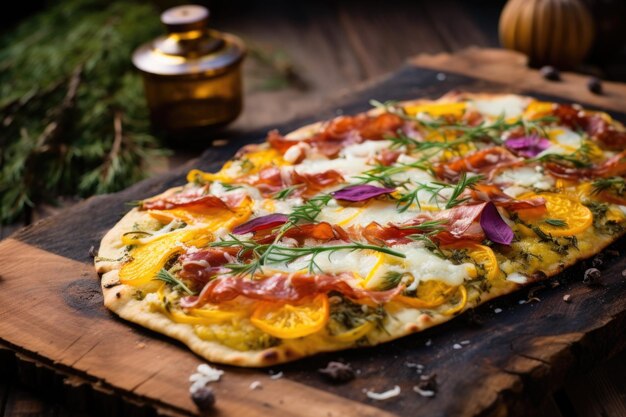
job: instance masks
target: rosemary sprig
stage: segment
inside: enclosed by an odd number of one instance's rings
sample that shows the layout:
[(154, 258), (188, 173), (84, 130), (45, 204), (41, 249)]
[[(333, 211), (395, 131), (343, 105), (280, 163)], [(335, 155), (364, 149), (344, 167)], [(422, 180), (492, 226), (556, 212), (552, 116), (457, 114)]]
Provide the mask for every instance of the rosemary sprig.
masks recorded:
[(576, 168), (588, 168), (592, 166), (590, 154), (591, 152), (591, 147), (587, 142), (583, 142), (577, 150), (569, 154), (548, 153), (539, 157), (528, 159), (527, 162), (552, 162), (563, 165), (570, 165)]
[(609, 178), (601, 178), (596, 180), (592, 182), (592, 194), (597, 194), (603, 191), (611, 191), (617, 195), (622, 196), (626, 193), (626, 182), (624, 178), (620, 177), (613, 177)]
[(230, 239), (224, 239), (212, 243), (211, 246), (216, 247), (240, 247), (241, 249), (238, 255), (239, 261), (248, 254), (252, 253), (253, 261), (246, 263), (238, 263), (225, 265), (234, 275), (243, 275), (248, 274), (253, 275), (258, 271), (262, 271), (262, 267), (270, 263), (290, 263), (307, 256), (311, 256), (308, 262), (308, 271), (313, 274), (315, 270), (322, 271), (315, 261), (316, 257), (323, 253), (332, 253), (341, 250), (347, 250), (351, 251), (362, 250), (371, 250), (402, 258), (406, 255), (385, 247), (357, 242), (352, 242), (345, 244), (326, 246), (304, 247), (290, 247), (282, 246), (277, 243), (265, 244), (260, 244), (251, 240), (244, 240), (240, 239), (230, 234)]
[(414, 230), (419, 233), (409, 235), (408, 238), (417, 241), (421, 241), (427, 249), (431, 251), (440, 258), (445, 259), (446, 257), (442, 250), (440, 249), (439, 244), (431, 238), (446, 229), (444, 227), (446, 220), (432, 220), (430, 221), (426, 221), (420, 224), (406, 227), (404, 228)]
[(420, 191), (425, 191), (431, 194), (428, 202), (435, 202), (439, 207), (438, 199), (443, 191), (447, 189), (452, 189), (451, 197), (447, 200), (444, 208), (449, 209), (459, 205), (467, 201), (470, 197), (459, 198), (465, 190), (472, 187), (484, 178), (482, 175), (478, 175), (470, 177), (464, 172), (456, 184), (449, 184), (437, 181), (426, 183), (421, 183), (412, 191), (402, 194), (397, 201), (397, 205), (398, 211), (403, 212), (409, 209), (411, 205), (415, 203), (421, 210), (421, 205), (418, 197)]
[(285, 188), (277, 192), (272, 195), (273, 198), (279, 200), (284, 200), (291, 195), (294, 191), (303, 186), (302, 184), (296, 184), (296, 185), (288, 187)]
[(400, 283), (403, 277), (408, 274), (406, 272), (392, 271), (388, 271), (382, 278), (381, 282), (376, 289), (379, 291), (384, 291), (392, 289), (397, 287)]
[(392, 142), (391, 148), (395, 149), (405, 146), (409, 152), (422, 152), (433, 149), (442, 150), (450, 149), (462, 144), (469, 143), (472, 139), (468, 137), (461, 138), (450, 141), (446, 140), (442, 141), (420, 141), (414, 138), (412, 138), (400, 131), (394, 136), (389, 136), (385, 138)]
[(468, 188), (471, 188), (485, 177), (481, 175), (476, 175), (471, 177), (467, 177), (467, 173), (463, 172), (457, 184), (453, 186), (452, 194), (449, 199), (445, 206), (446, 209), (449, 209), (463, 203), (470, 198), (460, 198), (461, 194)]
[(378, 182), (382, 185), (389, 188), (396, 188), (405, 186), (408, 181), (398, 181), (393, 179), (392, 176), (401, 173), (414, 169), (418, 169), (426, 171), (430, 171), (430, 169), (427, 165), (420, 161), (409, 163), (399, 163), (388, 166), (382, 165), (377, 165), (373, 168), (353, 178), (358, 179), (360, 184), (365, 184), (373, 182)]
[(186, 286), (187, 285), (165, 269), (161, 269), (155, 276), (154, 280), (159, 280), (164, 282), (170, 285), (175, 289), (175, 288), (179, 287), (188, 294), (192, 295), (197, 294)]
[(230, 184), (222, 182), (221, 181), (221, 186), (223, 187), (225, 191), (232, 191), (234, 190), (243, 188), (243, 186), (239, 185)]
[(288, 217), (287, 227), (290, 227), (299, 222), (315, 222), (317, 217), (325, 206), (332, 200), (332, 196), (329, 194), (321, 194), (306, 201), (304, 204), (294, 207)]

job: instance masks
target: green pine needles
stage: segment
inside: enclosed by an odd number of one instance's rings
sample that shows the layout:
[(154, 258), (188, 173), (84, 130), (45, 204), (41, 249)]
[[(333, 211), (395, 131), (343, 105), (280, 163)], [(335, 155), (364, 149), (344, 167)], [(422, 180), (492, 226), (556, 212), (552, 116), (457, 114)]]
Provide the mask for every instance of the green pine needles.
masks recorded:
[(55, 196), (72, 195), (84, 196), (120, 190), (144, 177), (146, 162), (152, 157), (164, 154), (156, 138), (149, 134), (149, 119), (140, 77), (133, 67), (130, 59), (133, 49), (162, 32), (157, 11), (150, 4), (136, 1), (69, 0), (60, 2), (28, 19), (12, 30), (5, 33), (0, 42), (0, 188), (0, 222), (6, 223), (28, 217), (31, 208), (40, 203), (55, 203)]

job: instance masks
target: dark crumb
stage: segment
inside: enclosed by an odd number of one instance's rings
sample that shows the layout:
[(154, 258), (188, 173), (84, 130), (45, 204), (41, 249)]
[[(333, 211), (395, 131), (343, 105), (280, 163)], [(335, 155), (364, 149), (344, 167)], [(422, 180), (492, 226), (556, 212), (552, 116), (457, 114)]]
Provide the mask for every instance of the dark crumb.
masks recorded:
[(560, 282), (557, 280), (553, 280), (549, 282), (549, 284), (551, 288), (555, 288), (559, 286), (560, 286)]
[(600, 79), (596, 77), (590, 77), (587, 82), (587, 87), (589, 91), (593, 93), (598, 95), (602, 94), (603, 90), (602, 87), (602, 83)]
[(539, 285), (538, 285), (532, 288), (528, 291), (528, 298), (529, 300), (537, 298), (536, 295), (536, 293), (546, 288), (547, 287), (543, 284)]
[(604, 256), (601, 254), (596, 255), (591, 261), (591, 265), (594, 269), (595, 268), (601, 269), (604, 264)]
[(602, 275), (600, 271), (596, 268), (590, 268), (585, 271), (583, 279), (583, 283), (589, 286), (595, 286), (600, 284), (601, 275)]
[(422, 390), (425, 391), (430, 391), (437, 392), (438, 386), (437, 382), (436, 375), (434, 372), (433, 374), (427, 375), (423, 375), (420, 377), (420, 381), (417, 386)]
[(207, 411), (213, 408), (216, 400), (215, 395), (212, 389), (208, 387), (204, 387), (197, 390), (190, 395), (197, 408), (201, 411)]
[(540, 73), (542, 76), (544, 78), (551, 81), (560, 81), (561, 79), (559, 70), (552, 66), (544, 66), (540, 69)]
[(120, 292), (116, 292), (116, 294), (115, 294), (118, 299), (121, 298), (121, 293)]
[(483, 320), (482, 318), (478, 316), (474, 309), (469, 309), (462, 317), (466, 318), (465, 319), (466, 324), (470, 327), (476, 327), (474, 328), (481, 327), (483, 324)]
[(333, 382), (340, 383), (347, 382), (355, 378), (355, 373), (350, 364), (346, 364), (341, 362), (334, 361), (330, 361), (324, 369), (318, 369), (318, 372)]
[(92, 245), (89, 250), (89, 252), (88, 252), (90, 257), (94, 258), (98, 256), (98, 252), (93, 245)]
[(605, 252), (606, 254), (614, 257), (618, 257), (620, 254), (620, 252), (614, 249), (607, 249)]
[(116, 282), (108, 283), (103, 286), (104, 288), (109, 289), (122, 284), (118, 281)]
[(567, 303), (570, 303), (571, 301), (571, 295), (569, 294), (565, 294), (563, 297), (563, 301)]
[(542, 281), (547, 279), (547, 275), (542, 271), (535, 271), (531, 276), (531, 280), (534, 281)]

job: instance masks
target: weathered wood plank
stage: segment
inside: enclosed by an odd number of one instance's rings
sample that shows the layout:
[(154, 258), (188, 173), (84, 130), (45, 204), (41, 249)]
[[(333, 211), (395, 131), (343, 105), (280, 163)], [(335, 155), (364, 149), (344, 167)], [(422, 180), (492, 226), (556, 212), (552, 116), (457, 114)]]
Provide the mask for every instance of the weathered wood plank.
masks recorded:
[(576, 411), (578, 417), (591, 417), (604, 416), (608, 417), (619, 416), (626, 416), (626, 393), (624, 389), (626, 385), (626, 354), (621, 354), (601, 366), (594, 369), (585, 375), (572, 381), (565, 386), (565, 391)]
[(604, 93), (600, 95), (592, 94), (586, 87), (587, 77), (579, 74), (565, 72), (561, 74), (562, 82), (553, 82), (546, 80), (535, 70), (528, 68), (526, 64), (527, 60), (525, 56), (516, 52), (500, 49), (469, 48), (453, 54), (442, 53), (433, 55), (421, 55), (410, 60), (412, 64), (421, 67), (444, 71), (450, 71), (472, 77), (513, 86), (522, 90), (547, 94), (556, 96), (576, 102), (583, 102), (588, 104), (622, 112), (626, 109), (626, 84), (611, 82), (604, 82)]

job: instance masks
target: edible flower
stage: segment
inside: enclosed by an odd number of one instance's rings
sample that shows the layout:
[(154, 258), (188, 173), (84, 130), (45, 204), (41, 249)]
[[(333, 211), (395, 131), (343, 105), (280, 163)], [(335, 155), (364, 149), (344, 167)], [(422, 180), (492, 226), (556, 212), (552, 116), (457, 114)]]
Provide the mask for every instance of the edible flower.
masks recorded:
[(284, 214), (280, 213), (275, 213), (255, 218), (238, 226), (234, 228), (232, 232), (235, 234), (245, 234), (251, 232), (255, 232), (261, 230), (270, 229), (282, 225), (288, 221), (288, 216)]
[(361, 202), (382, 195), (389, 194), (395, 191), (393, 188), (385, 188), (364, 184), (359, 185), (353, 185), (331, 193), (332, 196), (337, 200), (353, 202)]
[(501, 217), (496, 207), (492, 202), (488, 202), (483, 209), (480, 220), (480, 224), (487, 238), (493, 242), (506, 245), (510, 245), (513, 239), (514, 234), (511, 228)]
[(551, 143), (548, 139), (540, 137), (536, 135), (526, 136), (507, 139), (504, 143), (504, 146), (516, 154), (528, 158), (533, 158), (543, 151), (550, 147)]

